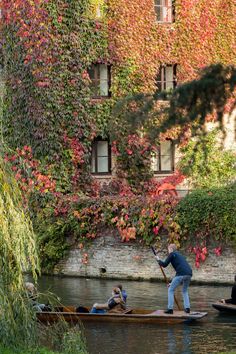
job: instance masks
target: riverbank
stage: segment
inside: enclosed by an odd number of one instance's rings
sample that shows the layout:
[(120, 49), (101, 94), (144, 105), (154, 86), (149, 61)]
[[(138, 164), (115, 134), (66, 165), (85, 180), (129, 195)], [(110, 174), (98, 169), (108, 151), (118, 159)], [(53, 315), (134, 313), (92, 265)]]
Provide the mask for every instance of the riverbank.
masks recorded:
[[(163, 281), (163, 276), (150, 248), (140, 244), (129, 242), (123, 244), (118, 236), (106, 234), (94, 240), (92, 244), (81, 249), (79, 246), (71, 249), (67, 257), (59, 262), (52, 273), (56, 275), (85, 277), (86, 278), (111, 279), (121, 279), (141, 281)], [(232, 284), (235, 275), (236, 263), (236, 251), (229, 247), (224, 249), (221, 256), (215, 256), (213, 249), (211, 249), (205, 261), (201, 263), (200, 268), (195, 268), (195, 256), (192, 254), (184, 253), (193, 268), (193, 273), (192, 282), (196, 284), (208, 284), (217, 285)], [(173, 277), (174, 272), (171, 266), (165, 269), (167, 277)], [(167, 255), (166, 249), (162, 248), (159, 255), (163, 260)]]
[[(127, 278), (108, 277), (98, 276), (78, 275), (59, 273), (52, 274), (44, 273), (42, 272), (41, 276), (52, 277), (73, 279), (98, 280), (104, 280), (116, 282), (121, 281), (140, 282), (145, 283), (145, 282), (149, 283), (153, 283), (160, 284), (165, 283), (165, 281), (162, 275), (162, 278), (151, 278), (149, 279), (140, 277), (140, 278), (127, 277)], [(200, 286), (220, 287), (223, 286), (230, 287), (233, 283), (233, 281), (229, 282), (228, 281), (224, 282), (220, 281), (209, 281), (191, 280), (191, 285)], [(26, 273), (26, 276), (30, 276), (30, 275)]]

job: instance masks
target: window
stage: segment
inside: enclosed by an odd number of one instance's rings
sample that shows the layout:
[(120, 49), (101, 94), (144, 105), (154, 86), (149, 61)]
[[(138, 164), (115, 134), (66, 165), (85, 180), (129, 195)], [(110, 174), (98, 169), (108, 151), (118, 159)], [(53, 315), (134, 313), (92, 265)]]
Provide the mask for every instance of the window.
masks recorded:
[(155, 173), (169, 173), (174, 171), (174, 145), (172, 141), (170, 140), (167, 140), (160, 142), (159, 148), (157, 153), (152, 157), (152, 168)]
[(101, 4), (97, 4), (96, 9), (96, 18), (101, 18), (102, 16), (101, 8)]
[(97, 174), (107, 174), (111, 173), (111, 148), (109, 143), (108, 140), (103, 140), (98, 138), (93, 142), (92, 147), (92, 164), (91, 169), (92, 167), (92, 173)]
[(109, 66), (105, 64), (93, 64), (89, 69), (88, 71), (91, 82), (90, 88), (91, 88), (93, 98), (94, 97), (106, 97), (110, 96), (110, 66)]
[(172, 23), (174, 20), (174, 12), (173, 1), (171, 0), (154, 0), (154, 7), (156, 15), (157, 22), (164, 23)]
[(160, 69), (156, 82), (158, 90), (160, 91), (173, 89), (175, 88), (177, 84), (176, 77), (177, 65), (175, 64), (176, 65), (171, 65), (161, 66)]

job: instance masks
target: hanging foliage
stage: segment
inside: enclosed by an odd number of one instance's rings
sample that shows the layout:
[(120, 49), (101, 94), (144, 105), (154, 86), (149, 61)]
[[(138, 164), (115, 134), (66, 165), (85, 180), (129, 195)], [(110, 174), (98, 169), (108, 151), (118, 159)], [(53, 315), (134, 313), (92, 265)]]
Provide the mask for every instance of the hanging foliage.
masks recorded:
[(31, 271), (35, 279), (38, 268), (38, 261), (36, 249), (36, 242), (31, 223), (27, 215), (23, 210), (21, 202), (21, 198), (17, 184), (1, 158), (0, 160), (0, 233), (0, 265), (1, 269), (0, 280), (0, 301), (1, 311), (0, 315), (1, 343), (10, 347), (33, 345), (35, 338), (35, 324), (34, 317), (30, 310), (28, 301), (24, 287), (23, 271), (27, 270)]

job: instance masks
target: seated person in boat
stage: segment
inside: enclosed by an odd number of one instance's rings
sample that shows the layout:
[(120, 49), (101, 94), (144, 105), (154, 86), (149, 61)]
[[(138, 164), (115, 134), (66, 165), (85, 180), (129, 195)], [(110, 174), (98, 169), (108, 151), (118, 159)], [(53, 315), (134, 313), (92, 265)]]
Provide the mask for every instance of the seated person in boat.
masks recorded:
[(125, 303), (127, 302), (127, 294), (126, 290), (124, 290), (121, 284), (118, 284), (117, 287), (118, 288), (121, 290), (122, 296)]
[(91, 313), (103, 313), (107, 312), (111, 313), (111, 312), (115, 313), (124, 312), (126, 308), (125, 302), (122, 295), (120, 288), (116, 287), (112, 289), (112, 295), (105, 304), (101, 304), (95, 303), (92, 308), (90, 312)]
[(235, 282), (232, 288), (231, 293), (231, 298), (229, 299), (222, 299), (221, 302), (223, 303), (227, 303), (231, 304), (236, 305), (236, 274), (234, 279), (235, 281)]
[(30, 282), (26, 282), (25, 284), (26, 292), (27, 290), (27, 295), (34, 310), (38, 312), (47, 311), (49, 311), (49, 307), (44, 304), (41, 304), (37, 302), (38, 297), (38, 293), (36, 288), (34, 284)]

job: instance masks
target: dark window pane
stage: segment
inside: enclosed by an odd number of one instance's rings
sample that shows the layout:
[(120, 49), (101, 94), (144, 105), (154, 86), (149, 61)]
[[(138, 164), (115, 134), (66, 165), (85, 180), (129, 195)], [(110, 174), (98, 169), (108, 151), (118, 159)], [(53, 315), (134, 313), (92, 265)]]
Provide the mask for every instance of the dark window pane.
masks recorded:
[(100, 95), (103, 96), (108, 96), (109, 90), (109, 82), (108, 69), (107, 65), (101, 64), (100, 67), (100, 81), (99, 85)]
[(92, 156), (91, 167), (92, 173), (96, 173), (96, 149), (94, 145), (93, 144), (92, 151)]
[(160, 22), (161, 20), (161, 8), (158, 6), (155, 7), (156, 17), (157, 21)]
[(172, 143), (170, 140), (166, 140), (166, 141), (161, 142), (160, 146), (161, 156), (161, 170), (164, 171), (171, 171), (172, 167)]
[(108, 141), (102, 140), (95, 140), (92, 146), (92, 152), (91, 167), (92, 173), (99, 173), (103, 174), (106, 173), (110, 173), (111, 159), (110, 149)]
[(97, 156), (101, 157), (106, 156), (107, 158), (108, 154), (108, 141), (98, 141), (97, 144)]
[(91, 81), (90, 86), (91, 92), (93, 97), (108, 96), (109, 96), (109, 84), (110, 86), (109, 77), (109, 70), (107, 65), (103, 64), (93, 64), (90, 69), (89, 67), (88, 73)]
[(92, 67), (88, 69), (88, 74), (91, 80), (94, 80), (95, 78), (95, 69), (96, 68)]
[(157, 173), (161, 173), (166, 172), (168, 173), (173, 172), (174, 168), (174, 146), (171, 140), (165, 140), (167, 141), (162, 141), (159, 146), (158, 152), (153, 156), (151, 161), (152, 169)]
[(98, 165), (97, 172), (100, 173), (106, 173), (106, 172), (108, 173), (109, 172), (108, 163), (108, 156), (106, 157), (98, 157)]
[(157, 86), (158, 91), (162, 91), (164, 89), (161, 81), (157, 81), (156, 84), (156, 88)]
[(173, 70), (173, 66), (166, 66), (165, 69), (165, 82), (166, 80), (165, 87), (166, 85), (165, 89), (167, 90), (175, 88), (174, 87), (174, 81)]
[(162, 90), (167, 90), (167, 91), (175, 88), (177, 83), (176, 80), (176, 71), (177, 65), (167, 65), (161, 67), (157, 76), (156, 83), (157, 88), (159, 91)]

